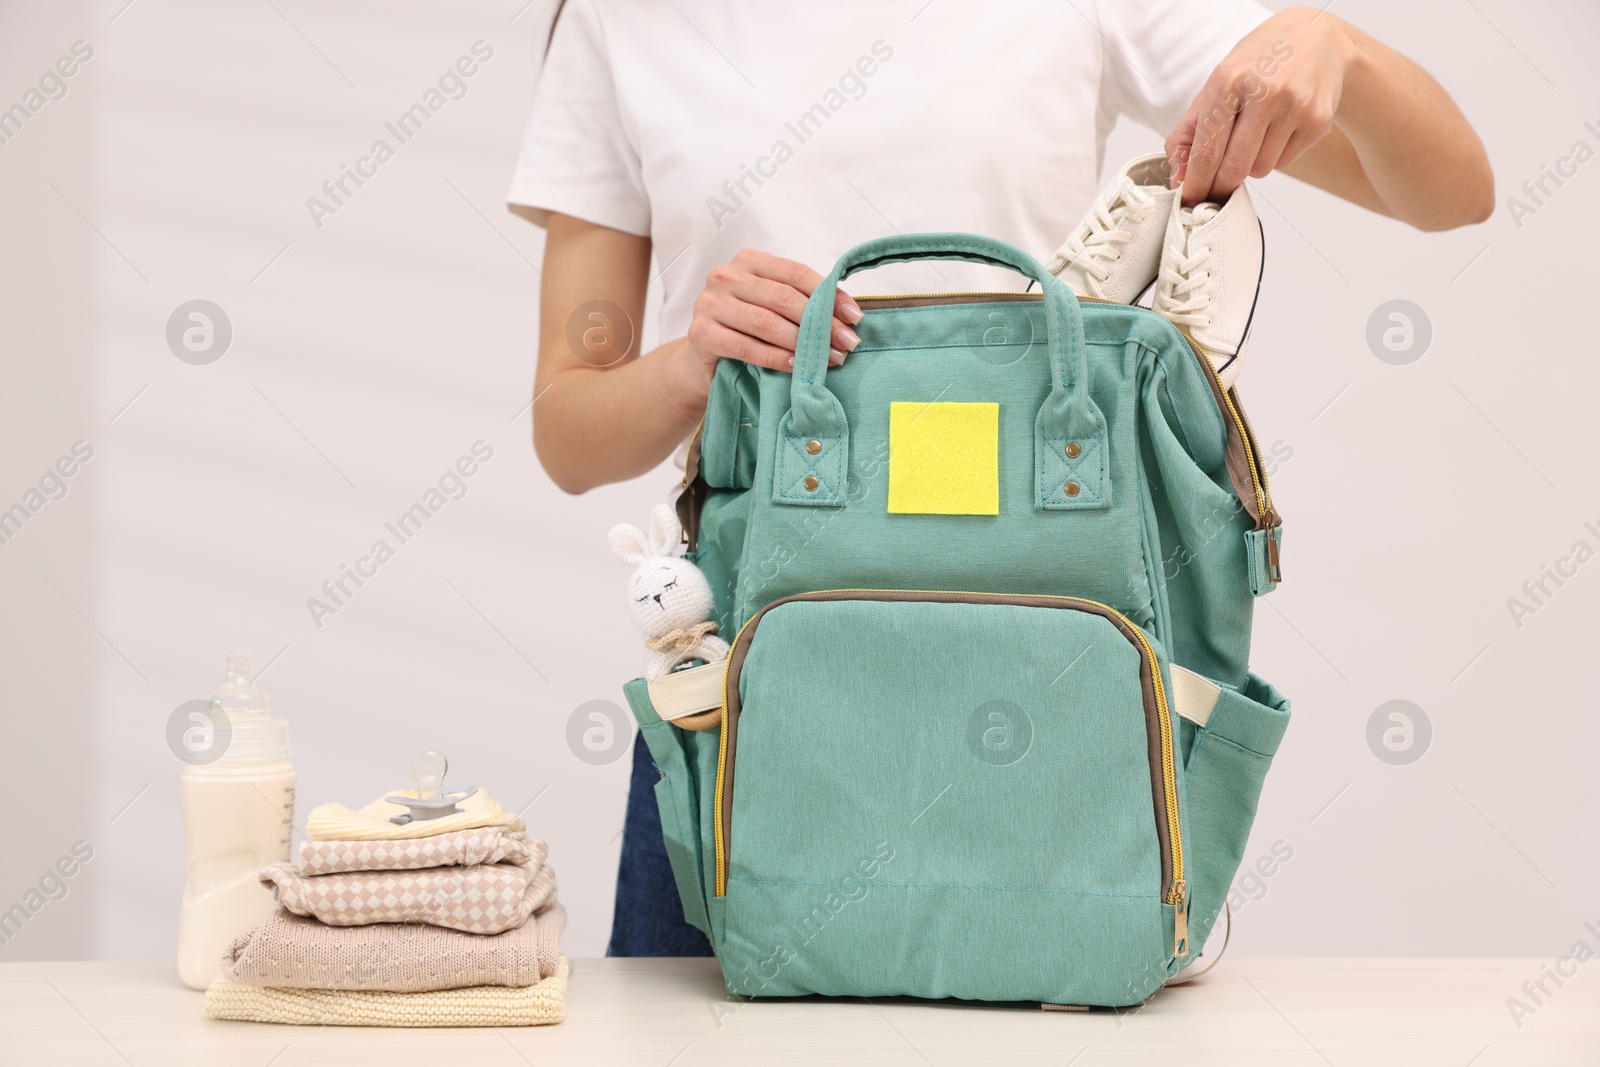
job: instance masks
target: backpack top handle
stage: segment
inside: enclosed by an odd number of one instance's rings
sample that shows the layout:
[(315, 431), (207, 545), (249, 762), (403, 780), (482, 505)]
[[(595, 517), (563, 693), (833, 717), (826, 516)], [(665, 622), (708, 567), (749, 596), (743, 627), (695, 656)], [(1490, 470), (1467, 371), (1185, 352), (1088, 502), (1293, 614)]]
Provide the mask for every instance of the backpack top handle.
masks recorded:
[[(802, 317), (790, 389), (790, 405), (778, 429), (773, 496), (775, 504), (838, 507), (846, 505), (848, 486), (849, 430), (840, 401), (825, 387), (832, 318), (839, 281), (859, 271), (898, 262), (952, 260), (979, 262), (1011, 269), (1039, 283), (1042, 293), (1052, 388), (1036, 416), (1035, 492), (1037, 507), (1046, 510), (1104, 508), (1110, 504), (1109, 458), (1106, 422), (1090, 395), (1081, 307), (1075, 295), (1032, 256), (1008, 243), (977, 235), (953, 233), (896, 235), (867, 241), (846, 252), (810, 296)], [(1069, 474), (1074, 493), (1063, 490)]]

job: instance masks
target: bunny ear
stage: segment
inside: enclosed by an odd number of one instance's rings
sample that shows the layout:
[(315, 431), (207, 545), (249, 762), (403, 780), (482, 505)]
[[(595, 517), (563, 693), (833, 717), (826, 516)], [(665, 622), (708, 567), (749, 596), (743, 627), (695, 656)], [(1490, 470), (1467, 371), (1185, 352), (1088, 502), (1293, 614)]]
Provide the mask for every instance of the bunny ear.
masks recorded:
[(636, 565), (642, 563), (650, 553), (644, 532), (629, 524), (619, 524), (609, 529), (608, 538), (612, 551), (625, 562)]
[(668, 556), (675, 555), (677, 546), (680, 542), (682, 530), (673, 506), (664, 503), (655, 505), (651, 512), (649, 538), (649, 547), (652, 554), (659, 556)]

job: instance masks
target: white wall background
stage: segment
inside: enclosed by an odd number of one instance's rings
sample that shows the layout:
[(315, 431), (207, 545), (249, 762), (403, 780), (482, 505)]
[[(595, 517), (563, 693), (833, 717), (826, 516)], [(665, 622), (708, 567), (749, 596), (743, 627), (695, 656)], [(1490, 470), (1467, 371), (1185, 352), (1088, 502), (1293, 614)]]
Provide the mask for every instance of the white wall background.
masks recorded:
[[(82, 71), (0, 151), (0, 507), (9, 506), (80, 439), (95, 455), (0, 553), (0, 692), (7, 740), (0, 789), (30, 812), (5, 849), (0, 910), (17, 901), (76, 839), (92, 843), (95, 858), (7, 945), (0, 959), (169, 957), (183, 875), (177, 762), (163, 740), (169, 714), (216, 683), (225, 650), (249, 649), (294, 733), (301, 803), (360, 802), (399, 784), (418, 750), (442, 748), (460, 776), (488, 787), (548, 840), (571, 916), (570, 953), (604, 951), (629, 764), (586, 765), (566, 746), (567, 717), (585, 700), (616, 699), (639, 659), (603, 531), (618, 519), (639, 520), (668, 483), (664, 473), (568, 499), (542, 477), (528, 443), (541, 233), (502, 208), (550, 9), (545, 0), (436, 4), (112, 0), (108, 3), (8, 6), (0, 17), (0, 105), (9, 105), (79, 39), (95, 49)], [(1600, 163), (1589, 163), (1518, 226), (1503, 200), (1582, 140), (1600, 150), (1600, 14), (1579, 0), (1346, 1), (1336, 12), (1420, 60), (1453, 92), (1491, 147), (1503, 204), (1489, 224), (1440, 236), (1417, 235), (1277, 176), (1254, 187), (1269, 240), (1269, 286), (1243, 391), (1262, 439), (1288, 453), (1272, 485), (1288, 521), (1284, 586), (1258, 610), (1257, 668), (1295, 700), (1296, 718), (1270, 779), (1249, 856), (1294, 850), (1238, 916), (1237, 951), (1257, 954), (1558, 955), (1598, 918), (1592, 753), (1600, 739), (1591, 675), (1600, 606), (1600, 563), (1587, 564), (1518, 628), (1505, 602), (1580, 539), (1600, 550), (1600, 481), (1592, 449), (1593, 399), (1600, 387), (1590, 323)], [(463, 499), (451, 503), (335, 616), (315, 626), (304, 603), (480, 439), (495, 449)], [(463, 99), (451, 103), (318, 230), (304, 204), (480, 38), (495, 48)], [(197, 297), (223, 306), (235, 333), (225, 358), (202, 368), (177, 361), (163, 339), (172, 309)], [(1364, 340), (1370, 314), (1389, 299), (1413, 300), (1432, 322), (1432, 346), (1405, 367), (1379, 361)], [(1368, 749), (1368, 717), (1389, 699), (1415, 701), (1433, 727), (1425, 757), (1394, 767)], [(1106, 155), (1111, 164), (1159, 144), (1152, 132), (1119, 129)]]

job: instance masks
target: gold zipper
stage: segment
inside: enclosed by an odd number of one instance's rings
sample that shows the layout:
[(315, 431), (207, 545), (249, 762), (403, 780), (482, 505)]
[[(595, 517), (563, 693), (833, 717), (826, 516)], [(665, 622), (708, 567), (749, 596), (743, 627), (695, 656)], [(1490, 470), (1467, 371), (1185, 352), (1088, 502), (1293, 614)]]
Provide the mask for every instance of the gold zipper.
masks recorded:
[(687, 489), (699, 472), (698, 456), (690, 455), (696, 450), (696, 444), (702, 441), (707, 415), (703, 413), (688, 439), (684, 474), (680, 484), (680, 492)]
[(737, 729), (737, 715), (729, 701), (731, 676), (736, 661), (742, 669), (748, 634), (766, 612), (782, 604), (798, 601), (873, 599), (896, 601), (939, 602), (938, 598), (977, 598), (944, 602), (991, 604), (1025, 604), (1039, 600), (1081, 604), (1115, 618), (1140, 647), (1142, 660), (1148, 664), (1156, 706), (1169, 873), (1162, 900), (1176, 909), (1174, 955), (1182, 955), (1187, 925), (1187, 888), (1176, 780), (1175, 748), (1170, 706), (1154, 649), (1145, 633), (1122, 613), (1106, 604), (1086, 598), (1043, 594), (1005, 594), (936, 590), (831, 589), (777, 599), (751, 615), (739, 629), (724, 668), (723, 691), (723, 722), (720, 730), (713, 818), (715, 860), (714, 895), (726, 896), (728, 871), (726, 822), (731, 818), (731, 798), (725, 795), (731, 766), (729, 744)]
[(1260, 516), (1260, 529), (1275, 525), (1269, 489), (1264, 475), (1259, 466), (1256, 441), (1253, 430), (1243, 412), (1236, 404), (1230, 390), (1223, 387), (1218, 374), (1210, 361), (1187, 334), (1180, 331), (1209, 376), (1213, 380), (1230, 416), (1238, 428), (1250, 471)]
[(678, 517), (681, 530), (681, 540), (688, 554), (698, 551), (699, 521), (707, 487), (700, 477), (700, 472), (706, 415), (702, 414), (701, 418), (687, 441), (683, 476), (681, 480), (679, 493), (674, 503), (674, 510)]
[(891, 294), (875, 294), (850, 297), (856, 302), (932, 298), (945, 298), (987, 296), (1008, 297), (1014, 299), (1036, 300), (1041, 295), (1015, 290), (1005, 290), (1001, 291), (963, 291)]

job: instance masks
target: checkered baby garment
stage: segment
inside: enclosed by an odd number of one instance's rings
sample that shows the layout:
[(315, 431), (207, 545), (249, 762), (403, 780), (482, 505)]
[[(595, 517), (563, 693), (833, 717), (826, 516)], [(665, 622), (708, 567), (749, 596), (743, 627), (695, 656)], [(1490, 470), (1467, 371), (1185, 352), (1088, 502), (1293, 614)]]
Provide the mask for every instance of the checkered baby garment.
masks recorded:
[(539, 841), (528, 842), (525, 833), (503, 826), (486, 826), (422, 838), (398, 840), (306, 840), (300, 846), (298, 874), (319, 875), (351, 871), (402, 870), (452, 866), (464, 867), (490, 863), (502, 863), (538, 866), (545, 859), (545, 845)]
[(547, 851), (544, 841), (527, 841), (530, 852), (527, 864), (493, 863), (464, 867), (433, 867), (411, 870), (365, 870), (306, 876), (288, 862), (271, 863), (260, 871), (261, 881), (273, 889), (281, 906), (294, 914), (315, 918), (331, 926), (356, 926), (375, 923), (423, 923), (475, 934), (495, 934), (517, 927), (553, 898), (555, 887), (554, 871), (543, 863)]

